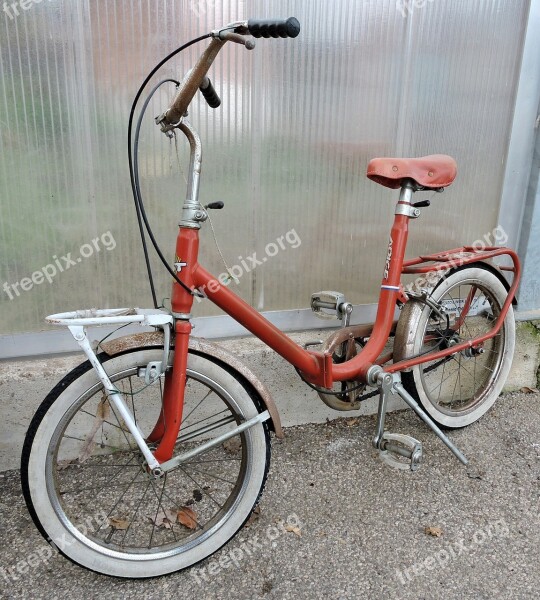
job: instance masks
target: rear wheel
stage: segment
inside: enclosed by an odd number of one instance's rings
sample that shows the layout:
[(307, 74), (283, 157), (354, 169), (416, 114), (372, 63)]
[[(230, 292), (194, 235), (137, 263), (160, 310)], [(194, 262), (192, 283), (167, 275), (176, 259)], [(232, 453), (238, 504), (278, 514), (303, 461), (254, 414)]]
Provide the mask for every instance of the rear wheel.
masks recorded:
[[(105, 395), (103, 387), (89, 363), (84, 363), (63, 379), (47, 397), (33, 419), (23, 449), (21, 474), (25, 499), (34, 521), (47, 540), (54, 543), (65, 556), (82, 566), (109, 575), (138, 578), (161, 575), (191, 566), (215, 552), (238, 532), (256, 505), (267, 476), (270, 454), (269, 430), (266, 423), (260, 423), (182, 464), (158, 480), (149, 474), (138, 448), (125, 424)], [(189, 353), (183, 423), (174, 456), (222, 434), (258, 414), (260, 408), (242, 383), (226, 369), (205, 357)], [(149, 435), (158, 418), (162, 407), (163, 376), (150, 386), (145, 383), (144, 371), (149, 362), (162, 360), (163, 349), (138, 349), (115, 357), (99, 356), (116, 389), (122, 392), (143, 435)]]
[[(462, 351), (445, 358), (415, 366), (408, 372), (402, 372), (402, 381), (405, 388), (423, 407), (438, 424), (450, 428), (464, 427), (476, 421), (491, 407), (501, 392), (511, 367), (515, 343), (515, 325), (512, 307), (510, 307), (499, 333), (479, 346)], [(430, 298), (444, 308), (442, 316), (422, 302), (411, 300), (404, 307), (395, 333), (394, 362), (421, 354), (447, 348), (491, 331), (507, 297), (507, 291), (497, 276), (487, 269), (479, 265), (458, 269), (441, 281), (430, 293)]]

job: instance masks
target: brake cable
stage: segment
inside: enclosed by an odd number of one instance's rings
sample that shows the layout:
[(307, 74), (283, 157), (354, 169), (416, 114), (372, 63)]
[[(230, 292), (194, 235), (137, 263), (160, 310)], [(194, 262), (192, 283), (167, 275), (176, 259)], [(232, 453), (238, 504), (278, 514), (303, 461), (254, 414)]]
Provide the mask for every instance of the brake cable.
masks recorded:
[(155, 250), (164, 266), (178, 284), (187, 292), (194, 296), (194, 291), (181, 281), (166, 260), (156, 240), (149, 223), (145, 212), (139, 183), (138, 164), (136, 156), (134, 161), (134, 154), (138, 148), (138, 142), (142, 118), (150, 100), (159, 87), (165, 82), (176, 81), (170, 79), (160, 82), (150, 93), (145, 102), (137, 123), (135, 147), (132, 143), (132, 137), (133, 123), (136, 106), (146, 86), (158, 70), (173, 57), (189, 47), (212, 36), (213, 34), (209, 33), (192, 40), (181, 46), (172, 52), (163, 59), (152, 69), (139, 88), (132, 103), (128, 124), (128, 160), (131, 185), (137, 217), (138, 224), (152, 296), (154, 307), (159, 309), (145, 235), (145, 228)]

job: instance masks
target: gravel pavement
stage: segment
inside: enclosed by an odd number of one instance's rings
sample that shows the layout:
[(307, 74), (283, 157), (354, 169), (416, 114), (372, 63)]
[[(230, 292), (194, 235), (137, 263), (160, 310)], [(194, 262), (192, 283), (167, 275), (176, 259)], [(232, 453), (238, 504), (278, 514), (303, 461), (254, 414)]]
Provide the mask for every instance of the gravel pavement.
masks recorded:
[(128, 581), (105, 577), (78, 567), (57, 555), (48, 557), (47, 545), (36, 531), (26, 511), (20, 489), (18, 471), (0, 474), (1, 561), (0, 598), (105, 598), (268, 599), (465, 599), (540, 598), (540, 393), (505, 395), (480, 422), (450, 435), (471, 462), (464, 468), (412, 413), (405, 411), (387, 416), (387, 430), (413, 435), (424, 443), (424, 464), (418, 472), (398, 471), (383, 465), (370, 445), (375, 423), (374, 417), (342, 418), (324, 424), (287, 428), (285, 441), (273, 440), (272, 465), (259, 516), (220, 552), (191, 570), (152, 580)]

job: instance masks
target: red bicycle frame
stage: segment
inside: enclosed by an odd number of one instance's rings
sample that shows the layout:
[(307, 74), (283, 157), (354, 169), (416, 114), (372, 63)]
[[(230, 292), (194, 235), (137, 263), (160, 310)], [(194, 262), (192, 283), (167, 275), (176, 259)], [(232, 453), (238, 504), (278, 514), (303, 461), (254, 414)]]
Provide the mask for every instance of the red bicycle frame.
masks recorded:
[[(331, 355), (302, 348), (218, 280), (198, 263), (199, 230), (180, 226), (176, 246), (176, 262), (182, 265), (179, 272), (182, 281), (189, 289), (202, 291), (206, 297), (299, 370), (307, 381), (325, 388), (331, 388), (334, 382), (349, 380), (366, 381), (367, 373), (381, 355), (392, 329), (397, 300), (406, 300), (400, 280), (402, 274), (421, 274), (449, 269), (507, 254), (513, 260), (513, 267), (505, 267), (515, 274), (507, 298), (492, 330), (483, 336), (457, 344), (452, 347), (386, 366), (385, 371), (392, 373), (426, 362), (437, 360), (468, 348), (478, 346), (498, 334), (514, 296), (520, 279), (520, 265), (516, 253), (508, 248), (491, 247), (480, 250), (470, 247), (463, 247), (437, 254), (404, 261), (408, 235), (409, 216), (396, 213), (392, 229), (373, 331), (366, 345), (358, 355), (344, 363), (334, 365)], [(172, 312), (177, 317), (175, 329), (175, 352), (172, 375), (166, 379), (163, 413), (151, 437), (152, 440), (161, 440), (155, 455), (160, 462), (170, 458), (181, 425), (189, 338), (191, 331), (189, 317), (195, 297), (174, 281), (172, 296)]]

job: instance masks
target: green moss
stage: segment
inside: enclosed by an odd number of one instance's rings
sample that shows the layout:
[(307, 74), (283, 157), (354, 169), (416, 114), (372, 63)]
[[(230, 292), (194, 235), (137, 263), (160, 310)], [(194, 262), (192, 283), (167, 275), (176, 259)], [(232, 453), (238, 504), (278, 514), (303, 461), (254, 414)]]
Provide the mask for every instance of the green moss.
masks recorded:
[[(540, 321), (532, 321), (525, 323), (525, 325), (529, 325), (530, 330), (533, 335), (538, 338), (538, 342), (540, 345)], [(536, 374), (537, 384), (537, 388), (539, 388), (540, 390), (540, 364)]]

